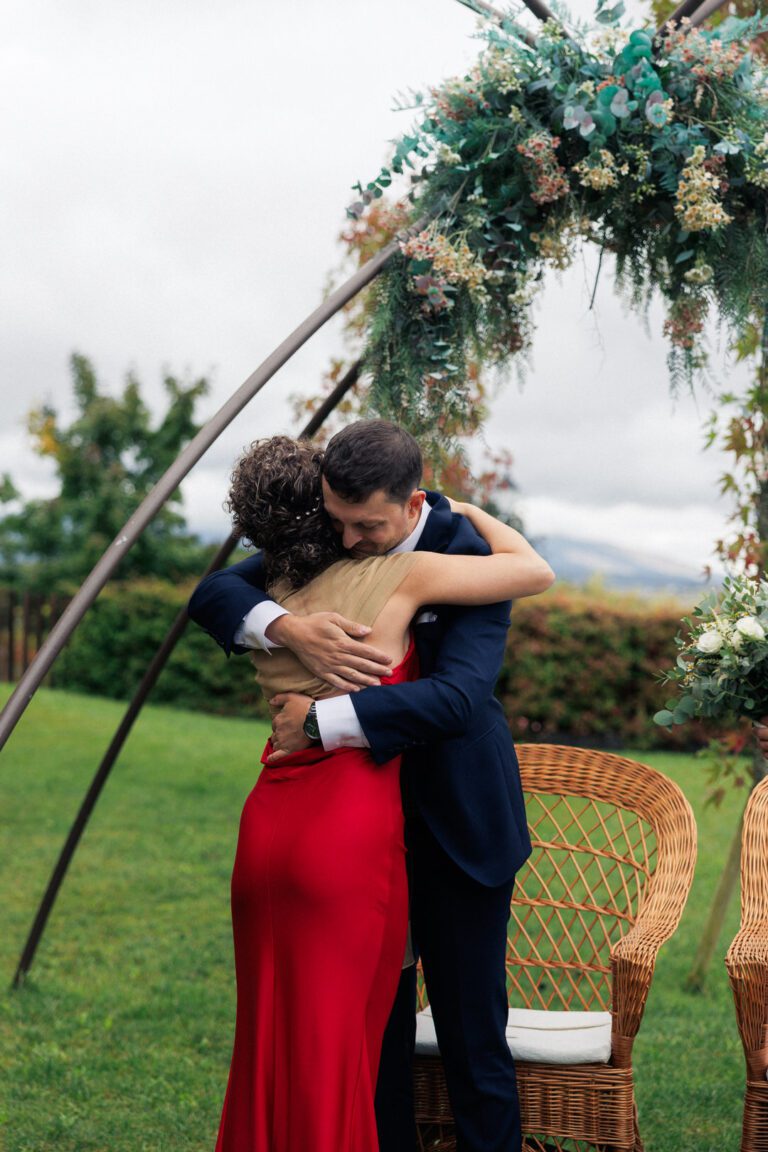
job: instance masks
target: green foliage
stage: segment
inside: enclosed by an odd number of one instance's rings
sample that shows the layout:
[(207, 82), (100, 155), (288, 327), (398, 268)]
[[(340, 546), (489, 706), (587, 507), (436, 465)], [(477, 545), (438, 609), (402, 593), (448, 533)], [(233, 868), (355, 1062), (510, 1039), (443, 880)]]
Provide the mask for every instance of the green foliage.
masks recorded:
[[(28, 416), (37, 453), (54, 461), (60, 492), (53, 499), (28, 501), (0, 519), (0, 580), (46, 590), (78, 584), (92, 568), (130, 516), (199, 428), (193, 419), (196, 403), (208, 390), (204, 378), (186, 385), (169, 375), (163, 380), (168, 406), (158, 425), (153, 427), (136, 378), (129, 373), (122, 394), (114, 398), (100, 391), (93, 366), (86, 357), (75, 353), (70, 360), (76, 416), (69, 425), (64, 425), (55, 409), (46, 405)], [(200, 570), (202, 552), (199, 542), (187, 531), (180, 511), (166, 505), (126, 556), (119, 574), (177, 578)], [(0, 502), (9, 503), (19, 498), (8, 477), (1, 478)], [(178, 507), (180, 496), (177, 492), (172, 499)]]
[[(699, 724), (671, 732), (652, 724), (652, 716), (663, 705), (665, 694), (658, 682), (659, 670), (674, 660), (674, 636), (682, 610), (677, 602), (650, 603), (641, 599), (608, 594), (604, 589), (582, 591), (558, 586), (543, 596), (519, 601), (514, 607), (506, 657), (496, 693), (509, 715), (513, 736), (519, 740), (561, 739), (610, 746), (631, 742), (635, 747), (688, 747), (706, 743), (709, 733)], [(192, 586), (172, 586), (155, 580), (106, 586), (57, 662), (57, 686), (125, 700), (130, 697), (172, 620), (188, 599)], [(227, 660), (212, 639), (193, 625), (187, 629), (152, 693), (152, 700), (220, 714), (266, 717), (267, 711), (254, 682), (252, 665), (246, 656)]]
[(768, 584), (744, 577), (725, 577), (721, 595), (711, 594), (693, 610), (693, 619), (684, 618), (685, 634), (678, 633), (675, 641), (678, 651), (675, 665), (663, 674), (664, 683), (672, 685), (676, 694), (654, 718), (657, 724), (669, 727), (686, 723), (694, 717), (717, 720), (732, 725), (742, 717), (760, 718), (768, 714)]
[[(178, 586), (159, 581), (138, 580), (130, 583), (112, 583), (104, 589), (63, 652), (56, 667), (56, 685), (118, 699), (127, 699), (132, 696), (153, 656), (178, 612), (184, 608), (192, 590), (192, 585)], [(199, 628), (190, 623), (151, 694), (156, 703), (177, 703), (206, 712), (266, 717), (267, 709), (255, 684), (253, 668), (247, 658), (226, 659), (221, 649)]]
[(421, 439), (441, 441), (452, 424), (471, 417), (468, 364), (502, 365), (530, 342), (530, 303), (547, 266), (566, 267), (583, 237), (616, 254), (619, 282), (633, 303), (645, 308), (654, 290), (666, 301), (672, 381), (691, 380), (706, 362), (701, 338), (710, 305), (737, 332), (764, 306), (768, 273), (766, 217), (768, 103), (763, 76), (743, 46), (767, 27), (760, 19), (724, 21), (715, 32), (684, 27), (658, 38), (640, 29), (628, 33), (616, 27), (620, 5), (597, 13), (602, 27), (565, 36), (551, 21), (541, 28), (535, 50), (517, 38), (512, 25), (486, 32), (487, 46), (469, 73), (415, 99), (422, 119), (396, 146), (391, 165), (365, 187), (349, 212), (359, 219), (390, 183), (392, 174), (410, 171), (411, 222), (429, 220), (418, 235), (404, 238), (375, 288), (365, 356), (373, 378), (372, 407), (407, 424)]
[(516, 740), (562, 740), (614, 748), (627, 743), (639, 748), (696, 746), (707, 741), (706, 730), (700, 725), (692, 725), (684, 732), (657, 728), (651, 720), (665, 698), (658, 682), (659, 669), (675, 658), (672, 637), (679, 622), (680, 606), (673, 603), (654, 604), (630, 598), (578, 591), (558, 586), (542, 596), (519, 601), (514, 606), (506, 660), (496, 689)]
[[(4, 828), (0, 858), (0, 969), (0, 1143), (6, 1152), (210, 1152), (214, 1145), (231, 1051), (234, 1020), (234, 986), (229, 900), (229, 879), (242, 803), (254, 782), (266, 726), (147, 707), (109, 781), (64, 886), (28, 984), (15, 994), (8, 987), (34, 908), (95, 766), (121, 715), (114, 702), (41, 690), (4, 750), (0, 802)], [(680, 928), (660, 954), (644, 1019), (634, 1050), (640, 1129), (648, 1152), (721, 1152), (738, 1147), (745, 1069), (724, 965), (717, 963), (703, 995), (689, 996), (682, 988), (741, 808), (735, 795), (717, 812), (704, 806), (700, 768), (689, 755), (648, 753), (636, 756), (678, 781), (694, 807), (701, 841), (696, 876)], [(738, 925), (738, 909), (733, 901), (717, 952), (721, 958)], [(690, 1059), (693, 1051), (717, 1053), (717, 1059)]]
[[(521, 530), (520, 516), (509, 510), (510, 494), (514, 490), (512, 454), (506, 449), (495, 451), (485, 448), (479, 462), (477, 432), (485, 419), (490, 390), (476, 363), (469, 361), (465, 383), (467, 392), (462, 421), (447, 419), (443, 426), (444, 437), (438, 441), (432, 435), (421, 439), (424, 452), (424, 486), (442, 491), (458, 500), (474, 503)], [(362, 219), (350, 221), (339, 238), (344, 246), (344, 261), (335, 279), (345, 279), (397, 236), (407, 224), (407, 213), (404, 206), (378, 199), (371, 203)], [(334, 358), (325, 373), (319, 397), (293, 397), (295, 421), (303, 423), (308, 412), (314, 411), (360, 358), (364, 334), (369, 322), (376, 314), (375, 299), (382, 286), (376, 281), (345, 306), (341, 337), (348, 352), (344, 359)], [(370, 414), (370, 391), (380, 389), (380, 382), (364, 372), (324, 424), (320, 437), (326, 440), (349, 420)], [(404, 409), (398, 422), (414, 430), (417, 414)], [(477, 476), (468, 463), (467, 451), (471, 442), (474, 448), (473, 459), (480, 472)], [(506, 507), (502, 509), (500, 497), (503, 492)]]
[(721, 493), (732, 496), (731, 531), (716, 543), (717, 552), (727, 565), (741, 569), (751, 576), (760, 576), (768, 567), (768, 313), (764, 313), (762, 325), (751, 323), (744, 327), (734, 349), (740, 361), (752, 360), (755, 365), (755, 377), (743, 394), (723, 393), (718, 397), (719, 406), (710, 416), (705, 440), (707, 448), (715, 445), (730, 456), (732, 462), (720, 478)]

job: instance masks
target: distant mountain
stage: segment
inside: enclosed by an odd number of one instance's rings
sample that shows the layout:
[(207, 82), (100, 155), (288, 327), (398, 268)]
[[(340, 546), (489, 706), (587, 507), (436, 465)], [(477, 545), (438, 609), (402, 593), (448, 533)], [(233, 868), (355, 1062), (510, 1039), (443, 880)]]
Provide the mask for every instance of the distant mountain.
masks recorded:
[(559, 580), (571, 583), (582, 584), (598, 575), (607, 587), (623, 591), (635, 591), (648, 595), (671, 594), (694, 598), (706, 591), (707, 583), (702, 573), (689, 566), (661, 557), (600, 542), (554, 535), (536, 537), (535, 546), (553, 568)]

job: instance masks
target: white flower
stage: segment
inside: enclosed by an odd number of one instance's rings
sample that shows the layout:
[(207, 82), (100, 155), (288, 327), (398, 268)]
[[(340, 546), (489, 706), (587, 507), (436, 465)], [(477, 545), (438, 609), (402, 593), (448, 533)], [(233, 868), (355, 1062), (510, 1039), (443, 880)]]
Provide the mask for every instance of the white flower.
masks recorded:
[(763, 627), (755, 617), (745, 616), (736, 621), (735, 627), (741, 635), (748, 639), (759, 640), (764, 638), (765, 634)]
[(460, 154), (443, 144), (441, 144), (437, 151), (438, 159), (448, 165), (452, 165), (461, 163), (462, 158)]
[(744, 640), (744, 638), (738, 630), (734, 628), (728, 639), (734, 651), (738, 652), (741, 650)]
[(723, 644), (723, 639), (719, 632), (714, 629), (709, 629), (704, 631), (698, 639), (696, 645), (697, 649), (703, 653), (708, 654), (713, 654), (719, 651)]

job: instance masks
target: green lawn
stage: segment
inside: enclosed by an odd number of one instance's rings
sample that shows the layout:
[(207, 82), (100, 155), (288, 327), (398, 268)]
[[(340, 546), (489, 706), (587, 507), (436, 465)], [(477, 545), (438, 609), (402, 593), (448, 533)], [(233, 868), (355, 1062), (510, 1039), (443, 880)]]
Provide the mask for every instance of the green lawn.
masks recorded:
[[(40, 691), (0, 758), (0, 1065), (4, 1071), (0, 1104), (0, 1146), (11, 1152), (212, 1152), (230, 1053), (234, 1007), (228, 885), (241, 805), (256, 777), (265, 731), (263, 724), (148, 707), (107, 786), (63, 890), (29, 980), (21, 992), (7, 991), (36, 903), (87, 783), (123, 709), (112, 701)], [(694, 807), (700, 830), (700, 856), (694, 888), (680, 931), (661, 954), (643, 1026), (635, 1049), (641, 1129), (648, 1152), (726, 1152), (738, 1148), (743, 1078), (741, 1053), (722, 958), (739, 919), (733, 904), (706, 993), (694, 997), (681, 990), (738, 813), (738, 797), (719, 810), (703, 809), (704, 781), (692, 757), (648, 753), (640, 757), (679, 781)]]

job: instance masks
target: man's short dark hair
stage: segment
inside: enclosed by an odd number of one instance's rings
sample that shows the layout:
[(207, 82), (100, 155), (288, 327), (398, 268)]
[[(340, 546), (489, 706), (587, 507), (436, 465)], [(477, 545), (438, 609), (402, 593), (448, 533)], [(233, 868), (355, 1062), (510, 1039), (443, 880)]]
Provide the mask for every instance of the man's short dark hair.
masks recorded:
[(422, 476), (422, 455), (417, 441), (403, 428), (387, 420), (373, 419), (358, 421), (347, 426), (334, 435), (327, 446), (322, 466), (322, 473), (333, 492), (350, 503), (359, 503), (368, 499), (374, 492), (383, 490), (391, 502), (404, 503), (418, 486)]

